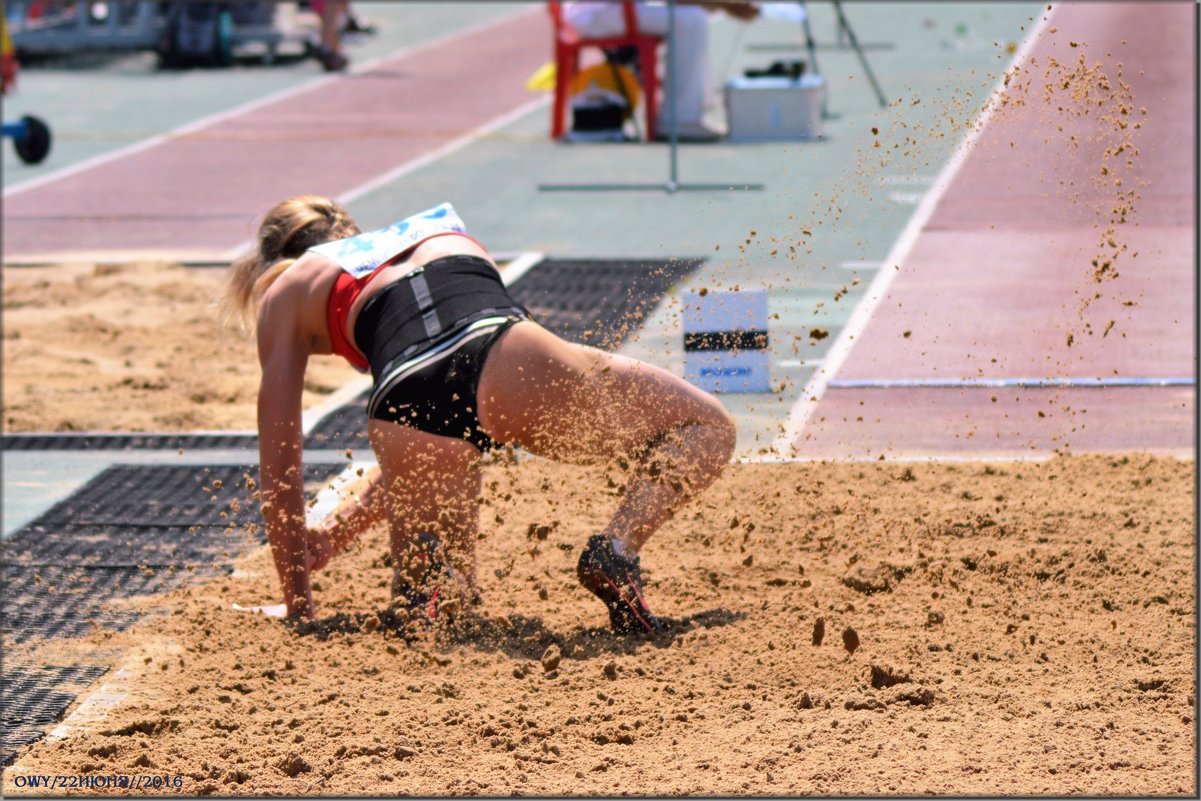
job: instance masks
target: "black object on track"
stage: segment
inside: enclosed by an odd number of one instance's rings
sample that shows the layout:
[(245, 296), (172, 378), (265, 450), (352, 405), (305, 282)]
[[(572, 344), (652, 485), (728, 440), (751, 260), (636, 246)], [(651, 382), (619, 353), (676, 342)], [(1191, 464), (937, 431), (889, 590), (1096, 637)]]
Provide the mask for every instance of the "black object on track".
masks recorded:
[(89, 433), (83, 434), (9, 433), (0, 438), (0, 448), (5, 451), (86, 450), (136, 451), (145, 450), (244, 450), (253, 451), (257, 449), (258, 440), (255, 434), (224, 433), (220, 434), (163, 434)]
[(105, 673), (107, 668), (98, 666), (82, 665), (40, 667), (8, 664), (4, 669), (5, 688), (2, 727), (0, 731), (0, 764), (10, 765), (18, 749), (40, 738), (46, 728), (59, 721), (78, 693)]
[(549, 259), (539, 263), (510, 287), (511, 294), (531, 311), (542, 325), (566, 340), (591, 345), (606, 350), (614, 350), (630, 335), (637, 331), (659, 304), (673, 285), (696, 270), (704, 261), (699, 258), (674, 259)]
[[(259, 507), (247, 479), (257, 480), (257, 467), (232, 465), (202, 466), (115, 465), (102, 472), (73, 494), (4, 541), (0, 593), (0, 630), (7, 646), (37, 639), (83, 636), (98, 627), (123, 630), (138, 620), (139, 612), (110, 602), (177, 589), (195, 580), (229, 571), (232, 558), (265, 541)], [(45, 727), (57, 721), (79, 692), (106, 670), (101, 666), (25, 667), (4, 665), (5, 702), (4, 735), (0, 759), (8, 765), (18, 749), (40, 738)], [(341, 466), (316, 463), (305, 468), (306, 483), (327, 480)]]

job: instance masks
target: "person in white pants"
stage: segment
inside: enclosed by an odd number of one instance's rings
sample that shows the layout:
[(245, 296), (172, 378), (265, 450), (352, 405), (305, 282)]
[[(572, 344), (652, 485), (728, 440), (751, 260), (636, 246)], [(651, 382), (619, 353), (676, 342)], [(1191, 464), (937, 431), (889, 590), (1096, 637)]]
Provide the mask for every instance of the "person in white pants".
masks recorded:
[[(758, 6), (748, 2), (688, 2), (678, 2), (675, 12), (675, 32), (673, 73), (678, 138), (682, 141), (714, 141), (720, 136), (702, 124), (709, 74), (709, 49), (707, 9), (719, 9), (740, 20), (749, 20), (758, 15)], [(565, 2), (564, 19), (585, 37), (603, 37), (620, 35), (626, 32), (622, 4), (617, 2)], [(669, 27), (669, 10), (665, 2), (648, 3), (638, 2), (635, 11), (639, 32), (659, 36), (667, 36)], [(666, 139), (669, 134), (670, 95), (666, 94), (673, 91), (664, 78), (664, 94), (656, 124), (659, 138)]]

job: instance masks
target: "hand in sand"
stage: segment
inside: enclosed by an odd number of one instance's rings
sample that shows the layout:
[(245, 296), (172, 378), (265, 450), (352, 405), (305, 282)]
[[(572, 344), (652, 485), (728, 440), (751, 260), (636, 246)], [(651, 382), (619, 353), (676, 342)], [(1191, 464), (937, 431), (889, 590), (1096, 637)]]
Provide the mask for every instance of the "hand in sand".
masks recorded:
[(308, 558), (308, 569), (310, 573), (323, 569), (330, 561), (336, 552), (336, 547), (330, 535), (322, 527), (308, 528), (306, 539)]

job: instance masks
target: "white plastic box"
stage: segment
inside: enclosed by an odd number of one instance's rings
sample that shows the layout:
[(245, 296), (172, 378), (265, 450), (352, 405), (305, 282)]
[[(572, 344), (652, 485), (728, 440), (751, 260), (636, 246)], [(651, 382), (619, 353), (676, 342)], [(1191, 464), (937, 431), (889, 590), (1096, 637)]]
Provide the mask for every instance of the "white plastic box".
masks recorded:
[(826, 88), (824, 79), (820, 76), (803, 76), (796, 80), (786, 77), (739, 77), (731, 79), (725, 84), (725, 97), (728, 125), (728, 140), (734, 142), (797, 140), (812, 140), (824, 136), (822, 113)]
[(761, 288), (743, 288), (738, 291), (688, 291), (683, 295), (684, 378), (705, 391), (735, 393), (770, 392), (770, 358), (768, 337), (768, 292)]

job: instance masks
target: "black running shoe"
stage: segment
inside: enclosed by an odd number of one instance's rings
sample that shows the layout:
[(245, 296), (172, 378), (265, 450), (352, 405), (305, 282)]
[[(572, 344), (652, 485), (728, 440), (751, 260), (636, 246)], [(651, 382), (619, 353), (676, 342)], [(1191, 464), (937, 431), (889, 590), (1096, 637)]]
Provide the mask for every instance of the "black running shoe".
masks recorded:
[(591, 536), (578, 564), (577, 575), (581, 584), (605, 603), (609, 611), (612, 628), (618, 634), (656, 635), (665, 631), (663, 623), (650, 612), (644, 597), (640, 572), (640, 558), (636, 555), (627, 559), (617, 554), (610, 539), (602, 534)]
[(436, 622), (440, 608), (447, 601), (457, 577), (445, 558), (445, 553), (440, 539), (432, 533), (419, 533), (411, 542), (400, 571), (393, 577), (393, 608), (408, 610), (411, 620), (427, 625), (432, 625)]

